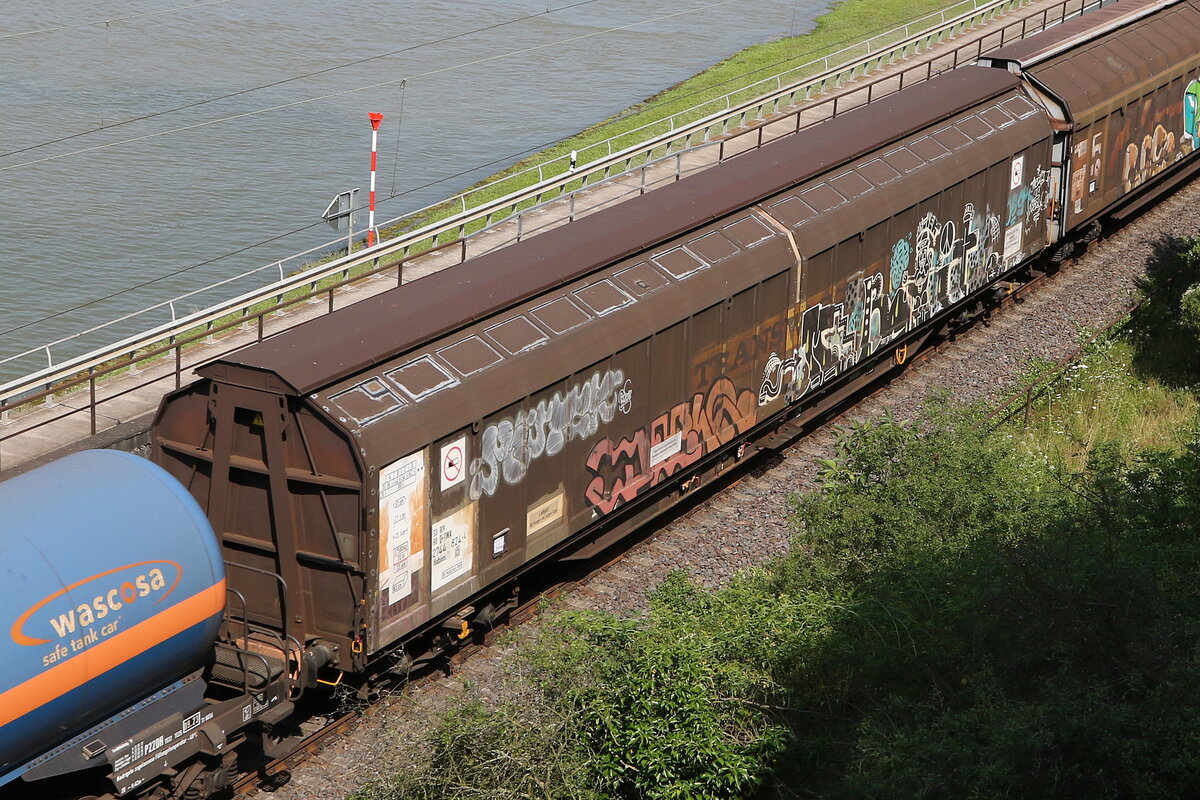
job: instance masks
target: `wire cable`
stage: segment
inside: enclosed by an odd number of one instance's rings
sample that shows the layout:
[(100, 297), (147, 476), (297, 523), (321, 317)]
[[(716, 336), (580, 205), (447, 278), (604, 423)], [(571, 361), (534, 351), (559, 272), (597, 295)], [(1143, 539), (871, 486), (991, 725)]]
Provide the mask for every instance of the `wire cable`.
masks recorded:
[[(348, 62), (211, 97), (115, 122), (87, 131), (83, 131), (0, 153), (0, 158), (7, 157), (135, 123), (268, 89), (394, 56), (500, 28), (557, 12), (591, 4), (601, 0), (581, 0), (575, 3), (543, 12), (538, 12), (503, 22), (494, 23), (467, 31), (420, 43), (385, 53), (378, 54)], [(218, 0), (226, 3), (230, 0)]]
[(226, 258), (246, 252), (263, 245), (271, 243), (311, 228), (324, 224), (322, 220), (238, 249), (231, 252), (154, 277), (134, 285), (125, 287), (116, 291), (52, 313), (31, 321), (5, 329), (0, 331), (0, 336), (5, 336), (11, 333), (17, 332), (115, 298), (127, 293), (141, 289), (168, 278), (177, 276), (194, 269), (212, 264)]
[[(104, 296), (97, 297), (16, 326), (0, 330), (0, 337), (79, 311), (155, 283), (220, 261), (322, 225), (324, 220), (303, 226), (272, 237), (146, 280), (133, 286), (128, 286)], [(553, 145), (558, 140), (551, 140), (492, 160), (411, 188), (378, 201), (379, 205), (396, 198), (405, 196), (501, 163), (511, 161)], [(361, 206), (350, 211), (362, 211), (366, 206)]]
[(393, 171), (392, 182), (389, 196), (394, 198), (397, 194), (396, 189), (396, 184), (398, 169), (400, 144), (406, 94), (406, 82), (402, 81), (399, 87), (401, 91), (400, 108), (397, 125), (396, 141), (395, 150), (393, 158)]
[(384, 87), (487, 63), (579, 41), (700, 11), (744, 1), (740, 0), (718, 0), (712, 3), (619, 26), (615, 26), (551, 42), (510, 51), (503, 53), (382, 82), (308, 98), (152, 133), (45, 157), (0, 167), (0, 172), (12, 170), (141, 141), (153, 139), (282, 110), (294, 108), (312, 103)]
[(136, 14), (124, 17), (119, 17), (80, 23), (76, 23), (48, 28), (5, 34), (0, 34), (0, 41), (34, 35), (101, 25), (108, 27), (113, 23), (130, 21), (147, 17), (173, 13), (232, 2), (234, 0), (209, 0), (211, 1), (191, 5)]

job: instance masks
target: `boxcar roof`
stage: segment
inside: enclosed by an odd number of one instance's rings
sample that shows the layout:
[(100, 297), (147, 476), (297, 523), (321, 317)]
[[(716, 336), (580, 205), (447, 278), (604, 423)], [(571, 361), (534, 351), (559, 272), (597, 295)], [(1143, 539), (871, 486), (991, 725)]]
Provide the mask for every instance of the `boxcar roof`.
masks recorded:
[(1045, 32), (997, 50), (984, 59), (994, 65), (1020, 69), (1064, 102), (1075, 126), (1082, 127), (1141, 96), (1164, 74), (1193, 58), (1200, 47), (1200, 4), (1195, 0), (1123, 0), (1116, 4), (1084, 15)]
[(985, 58), (992, 61), (1015, 62), (1026, 69), (1063, 53), (1068, 50), (1121, 28), (1136, 20), (1176, 4), (1188, 4), (1192, 0), (1120, 0), (1122, 1), (1086, 13), (1034, 35), (1004, 46), (988, 54)]
[[(305, 323), (212, 362), (274, 373), (299, 394), (308, 394), (443, 335), (756, 202), (1017, 86), (1018, 79), (1002, 70), (964, 67), (850, 112), (685, 179), (510, 246), (476, 258)], [(228, 374), (226, 370), (203, 367), (198, 373), (211, 377)]]

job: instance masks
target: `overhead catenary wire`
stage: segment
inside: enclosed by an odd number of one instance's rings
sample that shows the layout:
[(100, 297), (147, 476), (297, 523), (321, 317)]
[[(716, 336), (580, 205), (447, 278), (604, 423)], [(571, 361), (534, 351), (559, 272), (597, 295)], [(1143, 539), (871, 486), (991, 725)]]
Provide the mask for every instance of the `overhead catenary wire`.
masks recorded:
[(67, 30), (92, 27), (102, 25), (107, 28), (113, 23), (130, 21), (147, 17), (178, 13), (184, 11), (211, 6), (226, 4), (235, 0), (209, 0), (205, 2), (185, 6), (146, 12), (124, 16), (62, 25), (51, 27), (11, 33), (0, 34), (0, 41)]
[(138, 136), (0, 167), (0, 172), (23, 168), (47, 162), (202, 128), (297, 107), (320, 101), (399, 84), (405, 82), (471, 67), (604, 35), (697, 12), (744, 1), (740, 0), (718, 0), (714, 2), (618, 26), (614, 26), (545, 43), (517, 49), (502, 53), (381, 82), (289, 102)]
[[(93, 298), (34, 320), (0, 331), (1, 336), (35, 326), (41, 323), (79, 311), (190, 271), (214, 264), (222, 260), (242, 254), (319, 226), (322, 223), (312, 223), (151, 278), (100, 297)], [(423, 77), (496, 60), (520, 53), (529, 52), (654, 22), (729, 4), (738, 0), (723, 0), (619, 26), (615, 26), (581, 35), (495, 55), (469, 62), (428, 71), (412, 77)], [(397, 193), (395, 189), (395, 162), (392, 193), (379, 202), (397, 199), (482, 170), (497, 164), (512, 161), (555, 144), (559, 140), (550, 140), (524, 149), (409, 188)], [(401, 108), (398, 123), (402, 125), (404, 109), (405, 90), (409, 77), (384, 82), (375, 86), (399, 83), (401, 88)], [(569, 6), (563, 6), (556, 10), (584, 5), (597, 0), (586, 0)], [(359, 91), (373, 87), (361, 87), (333, 95)], [(397, 149), (401, 132), (398, 124), (397, 137)], [(311, 98), (308, 102), (322, 98)]]
[[(96, 128), (62, 136), (0, 153), (0, 159), (48, 146), (111, 130), (115, 128), (168, 115), (298, 81), (308, 79), (351, 67), (360, 65), (490, 31), (539, 17), (588, 5), (602, 0), (579, 0), (574, 3), (557, 8), (483, 26), (408, 46), (399, 49), (354, 60), (230, 92), (205, 98), (173, 107), (106, 124)], [(106, 35), (109, 28), (109, 21), (105, 21)]]
[[(48, 321), (59, 318), (156, 283), (250, 251), (257, 248), (322, 225), (322, 221), (305, 225), (220, 255), (150, 278), (135, 285), (126, 287), (103, 296), (90, 299), (67, 308), (56, 311), (38, 318), (0, 331), (0, 337), (27, 329)], [(555, 144), (555, 140), (550, 140), (469, 168), (410, 188), (380, 200), (380, 205), (390, 200), (412, 194), (456, 178), (537, 152)], [(362, 206), (350, 210), (361, 210)]]
[(395, 150), (393, 160), (393, 170), (392, 183), (390, 191), (389, 198), (397, 196), (396, 189), (396, 184), (398, 168), (401, 132), (403, 120), (406, 91), (406, 81), (401, 81), (400, 88), (401, 92), (400, 107), (397, 124), (396, 141)]
[(8, 335), (92, 306), (151, 285), (158, 282), (219, 261), (232, 256), (247, 252), (256, 248), (324, 224), (324, 220), (301, 227), (243, 247), (238, 249), (146, 280), (132, 286), (128, 286), (103, 296), (92, 299), (27, 322), (0, 331), (0, 336)]

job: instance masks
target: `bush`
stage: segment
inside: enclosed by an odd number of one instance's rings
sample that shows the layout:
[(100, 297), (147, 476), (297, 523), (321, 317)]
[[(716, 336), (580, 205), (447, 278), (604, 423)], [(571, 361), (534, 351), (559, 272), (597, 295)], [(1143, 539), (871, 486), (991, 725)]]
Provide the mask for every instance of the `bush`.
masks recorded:
[(890, 422), (855, 431), (847, 440), (823, 494), (797, 501), (801, 548), (777, 578), (780, 592), (840, 591), (845, 601), (828, 620), (829, 635), (792, 676), (793, 704), (809, 713), (790, 718), (795, 741), (776, 791), (827, 797), (1184, 797), (1200, 764), (1195, 721), (1200, 708), (1196, 645), (1200, 640), (1200, 596), (1194, 576), (1200, 568), (1200, 444), (1194, 441), (1183, 455), (1098, 450), (1079, 475), (1032, 468), (968, 426), (935, 418), (921, 429)]
[(776, 629), (764, 611), (800, 618), (797, 609), (745, 582), (717, 595), (706, 592), (676, 573), (656, 592), (651, 613), (644, 619), (618, 619), (602, 614), (564, 614), (544, 631), (533, 653), (539, 685), (555, 708), (575, 721), (592, 759), (589, 767), (605, 798), (727, 798), (744, 796), (760, 784), (786, 741), (785, 729), (776, 721), (786, 699), (771, 677), (772, 666), (796, 636), (789, 628)]
[(1200, 283), (1192, 285), (1184, 291), (1180, 298), (1180, 324), (1200, 341)]
[(582, 750), (574, 721), (562, 717), (545, 702), (509, 703), (492, 710), (474, 702), (449, 713), (421, 744), (428, 749), (428, 759), (398, 770), (391, 780), (371, 784), (352, 795), (352, 800), (567, 800), (600, 800), (585, 769), (590, 760)]

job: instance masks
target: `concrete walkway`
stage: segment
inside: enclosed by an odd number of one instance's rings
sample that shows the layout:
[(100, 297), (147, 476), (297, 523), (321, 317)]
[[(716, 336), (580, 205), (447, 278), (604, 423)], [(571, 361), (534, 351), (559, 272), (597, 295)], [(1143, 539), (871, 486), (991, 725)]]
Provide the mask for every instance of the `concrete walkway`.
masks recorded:
[[(0, 420), (0, 478), (9, 477), (77, 450), (105, 447), (137, 448), (148, 443), (148, 428), (162, 396), (175, 388), (177, 380), (173, 358), (164, 358), (144, 368), (97, 382), (95, 432), (87, 387)], [(799, 105), (780, 110), (779, 116), (788, 118), (763, 126), (764, 141), (793, 134), (796, 123), (791, 114), (800, 108), (804, 125), (830, 115), (829, 97), (838, 96), (838, 114), (867, 102), (867, 84), (875, 84), (871, 95), (878, 97), (897, 90), (902, 72), (932, 60), (934, 73), (953, 67), (954, 51), (982, 39), (985, 47), (999, 43), (1000, 29), (1016, 20), (1062, 6), (1061, 0), (1038, 0), (1005, 17), (1001, 17), (895, 64)], [(644, 180), (640, 173), (612, 178), (526, 215), (519, 228), (522, 239), (569, 223), (571, 218), (589, 214), (718, 163), (718, 146), (699, 147), (648, 169)], [(185, 352), (181, 384), (194, 380), (194, 367), (259, 339), (257, 323)], [(267, 336), (324, 314), (330, 306), (324, 297), (265, 318), (263, 334)], [(518, 223), (510, 220), (471, 236), (466, 245), (469, 257), (510, 245), (518, 236)], [(460, 263), (458, 247), (406, 261), (400, 281), (406, 283)], [(394, 271), (369, 278), (337, 292), (334, 301), (338, 309), (396, 286), (399, 278)], [(726, 156), (755, 146), (759, 134), (734, 130), (724, 139)], [(913, 83), (913, 73), (904, 78), (905, 84)]]

